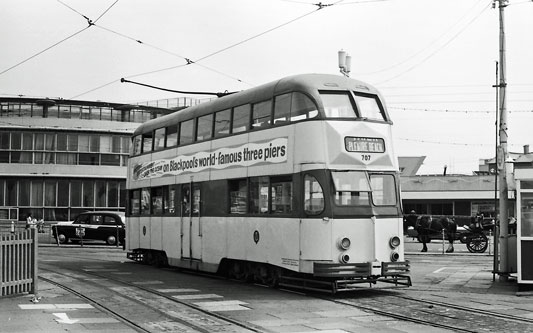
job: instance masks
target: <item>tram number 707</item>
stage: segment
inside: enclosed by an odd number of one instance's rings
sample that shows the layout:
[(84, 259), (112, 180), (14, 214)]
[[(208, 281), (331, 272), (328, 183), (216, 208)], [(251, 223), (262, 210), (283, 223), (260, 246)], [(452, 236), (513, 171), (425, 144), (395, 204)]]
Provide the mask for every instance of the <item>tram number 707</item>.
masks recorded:
[(369, 154), (361, 154), (361, 157), (362, 161), (370, 161), (371, 159), (371, 155)]

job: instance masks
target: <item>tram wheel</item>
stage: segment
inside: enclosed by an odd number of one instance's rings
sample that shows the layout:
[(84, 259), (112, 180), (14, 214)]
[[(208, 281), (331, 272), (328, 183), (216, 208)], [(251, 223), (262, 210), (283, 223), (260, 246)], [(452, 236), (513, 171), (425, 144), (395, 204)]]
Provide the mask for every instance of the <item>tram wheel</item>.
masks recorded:
[(247, 281), (250, 275), (249, 272), (249, 267), (245, 263), (238, 261), (232, 261), (229, 268), (229, 277), (240, 281)]
[(256, 281), (264, 285), (271, 287), (275, 287), (279, 284), (279, 280), (281, 275), (281, 273), (279, 270), (266, 265), (260, 265), (256, 268), (255, 273), (255, 275)]

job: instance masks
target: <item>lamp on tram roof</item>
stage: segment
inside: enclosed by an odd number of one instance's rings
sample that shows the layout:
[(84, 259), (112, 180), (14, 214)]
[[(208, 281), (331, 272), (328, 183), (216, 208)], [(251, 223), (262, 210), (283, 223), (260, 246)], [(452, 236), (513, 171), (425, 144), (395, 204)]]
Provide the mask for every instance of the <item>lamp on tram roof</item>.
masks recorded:
[(344, 76), (349, 77), (349, 74), (351, 70), (351, 56), (347, 54), (344, 50), (340, 50), (339, 52), (338, 50), (338, 62), (340, 71)]

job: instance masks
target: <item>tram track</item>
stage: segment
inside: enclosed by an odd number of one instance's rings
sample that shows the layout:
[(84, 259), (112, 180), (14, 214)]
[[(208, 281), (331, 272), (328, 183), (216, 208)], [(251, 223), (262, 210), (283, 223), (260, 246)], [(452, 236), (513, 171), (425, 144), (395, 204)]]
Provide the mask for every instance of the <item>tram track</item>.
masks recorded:
[[(241, 322), (217, 313), (211, 312), (193, 304), (179, 300), (167, 294), (162, 293), (148, 287), (131, 283), (112, 276), (79, 270), (71, 270), (72, 273), (66, 273), (62, 275), (77, 282), (68, 283), (41, 276), (39, 278), (71, 293), (89, 302), (99, 309), (111, 315), (139, 332), (173, 331), (186, 332), (201, 332), (205, 333), (214, 332), (269, 332), (250, 324)], [(140, 322), (140, 318), (131, 319), (131, 314), (123, 314), (108, 305), (109, 295), (101, 298), (87, 295), (85, 292), (78, 290), (80, 285), (92, 284), (101, 289), (103, 284), (97, 282), (97, 279), (112, 281), (115, 285), (111, 287), (106, 287), (107, 291), (116, 293), (139, 305), (159, 314), (158, 321), (147, 325), (146, 321)], [(52, 274), (58, 274), (53, 270), (40, 267), (41, 271), (46, 271)], [(90, 278), (82, 278), (83, 274)]]
[(355, 297), (346, 295), (339, 297), (312, 295), (312, 297), (319, 298), (365, 311), (400, 320), (459, 332), (470, 332), (474, 333), (498, 331), (513, 332), (533, 332), (533, 320), (509, 314), (504, 314), (488, 310), (481, 310), (473, 307), (461, 306), (449, 303), (415, 298), (390, 292), (374, 291), (374, 295), (370, 297)]

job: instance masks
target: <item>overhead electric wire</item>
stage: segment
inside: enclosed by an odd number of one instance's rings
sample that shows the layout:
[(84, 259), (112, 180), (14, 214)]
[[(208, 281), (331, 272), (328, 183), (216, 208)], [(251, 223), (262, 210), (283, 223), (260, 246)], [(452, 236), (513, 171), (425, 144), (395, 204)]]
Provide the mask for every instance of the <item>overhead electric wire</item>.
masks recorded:
[[(57, 1), (80, 15), (86, 19), (88, 23), (88, 26), (59, 41), (37, 53), (10, 67), (0, 72), (0, 76), (1, 75), (21, 65), (30, 60), (51, 49), (58, 45), (79, 34), (95, 24), (86, 16), (59, 0)], [(101, 18), (118, 0), (116, 0), (112, 5), (99, 16), (97, 20)]]
[(491, 7), (492, 1), (488, 5), (483, 8), (476, 16), (469, 21), (467, 25), (466, 25), (454, 35), (445, 43), (440, 47), (417, 63), (408, 68), (404, 71), (386, 80), (385, 80), (375, 84), (378, 85), (388, 82), (405, 74), (424, 63), (449, 44), (454, 40), (467, 28), (476, 20), (488, 9)]
[(1, 75), (23, 64), (32, 59), (49, 50), (60, 44), (77, 35), (89, 28), (89, 25), (88, 27), (84, 27), (84, 28), (61, 40), (46, 48), (29, 57), (10, 67), (0, 72), (0, 76)]
[[(147, 72), (126, 76), (126, 78), (130, 78), (164, 71), (182, 67), (190, 64), (194, 64), (232, 79), (252, 86), (253, 85), (242, 80), (216, 70), (198, 63), (199, 62), (230, 49), (266, 34), (303, 18), (317, 12), (319, 10), (324, 8), (324, 5), (314, 4), (319, 6), (319, 8), (313, 11), (297, 17), (289, 21), (274, 27), (236, 43), (214, 52), (195, 60), (190, 59), (180, 55), (143, 42), (139, 40), (98, 25), (94, 25), (105, 30), (136, 42), (140, 44), (148, 46), (158, 50), (178, 57), (184, 59), (187, 63), (155, 70)], [(76, 98), (107, 86), (118, 81), (118, 79), (85, 92), (78, 94), (72, 98)], [(345, 0), (341, 0), (327, 6), (338, 4)]]
[(464, 15), (448, 28), (440, 35), (425, 47), (421, 49), (405, 59), (404, 60), (382, 69), (376, 71), (364, 73), (359, 73), (359, 75), (370, 75), (379, 73), (387, 71), (397, 67), (406, 63), (428, 49), (439, 41), (464, 19), (479, 3), (483, 1), (488, 1), (486, 0), (479, 0), (475, 5), (471, 7), (466, 11)]

